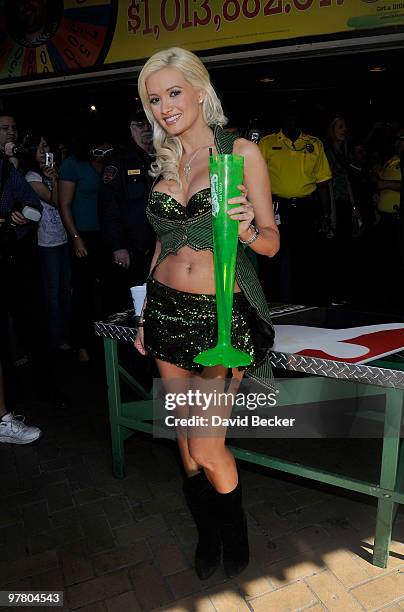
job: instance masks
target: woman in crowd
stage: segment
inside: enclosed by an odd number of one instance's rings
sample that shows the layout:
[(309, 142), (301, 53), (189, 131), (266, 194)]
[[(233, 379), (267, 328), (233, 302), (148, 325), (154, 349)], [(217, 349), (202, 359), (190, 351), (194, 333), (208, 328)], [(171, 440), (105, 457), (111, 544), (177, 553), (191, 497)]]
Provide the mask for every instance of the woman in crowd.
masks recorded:
[[(163, 382), (167, 387), (171, 379), (186, 381), (198, 369), (192, 359), (202, 350), (214, 346), (217, 332), (209, 175), (209, 147), (216, 153), (232, 153), (244, 156), (244, 177), (239, 196), (229, 201), (236, 205), (229, 213), (232, 219), (238, 221), (239, 241), (232, 323), (233, 346), (250, 352), (254, 360), (245, 375), (270, 378), (268, 355), (273, 336), (267, 304), (253, 267), (241, 246), (247, 244), (257, 253), (272, 257), (279, 249), (279, 236), (272, 209), (270, 183), (266, 165), (256, 144), (223, 131), (226, 120), (219, 100), (210, 82), (209, 75), (201, 61), (191, 52), (176, 47), (155, 54), (146, 63), (139, 77), (139, 92), (147, 117), (152, 125), (156, 160), (152, 167), (152, 173), (156, 179), (148, 204), (148, 216), (157, 234), (157, 242), (147, 289), (147, 299), (144, 310), (144, 328), (140, 326), (134, 345), (143, 355), (147, 352), (155, 358)], [(222, 545), (224, 567), (228, 576), (235, 576), (247, 566), (249, 555), (246, 520), (242, 507), (242, 494), (234, 457), (225, 445), (224, 437), (193, 437), (181, 435), (177, 438), (186, 476), (183, 489), (200, 534), (195, 556), (195, 570), (202, 580), (214, 572), (220, 561)], [(199, 370), (201, 379), (224, 379), (228, 371), (223, 365)], [(265, 346), (259, 347), (253, 339), (252, 319), (268, 332)], [(236, 370), (232, 375), (240, 378), (243, 373)]]
[(108, 257), (102, 244), (98, 214), (98, 191), (105, 160), (112, 151), (111, 145), (105, 142), (101, 134), (91, 139), (93, 143), (81, 141), (72, 149), (74, 153), (63, 161), (59, 173), (59, 193), (61, 216), (72, 243), (74, 257), (73, 266), (72, 336), (80, 362), (88, 362), (90, 358), (89, 351), (94, 336), (93, 323), (100, 314), (100, 305), (101, 300), (98, 294)]
[(43, 207), (42, 216), (38, 226), (38, 248), (43, 284), (45, 300), (47, 307), (51, 339), (53, 346), (62, 350), (70, 348), (68, 343), (70, 318), (71, 290), (71, 280), (69, 255), (66, 232), (59, 214), (58, 188), (57, 173), (54, 165), (46, 160), (46, 154), (50, 152), (50, 147), (47, 139), (41, 132), (31, 134), (27, 143), (27, 154), (22, 157), (20, 163), (26, 179), (40, 198)]
[(341, 117), (335, 117), (328, 127), (325, 150), (332, 172), (332, 186), (335, 216), (335, 240), (333, 252), (334, 281), (331, 290), (333, 303), (338, 304), (351, 301), (353, 294), (353, 275), (355, 271), (354, 248), (353, 237), (359, 237), (362, 223), (359, 207), (355, 201), (352, 186), (350, 181), (349, 166), (350, 162), (348, 152), (348, 130), (345, 119)]

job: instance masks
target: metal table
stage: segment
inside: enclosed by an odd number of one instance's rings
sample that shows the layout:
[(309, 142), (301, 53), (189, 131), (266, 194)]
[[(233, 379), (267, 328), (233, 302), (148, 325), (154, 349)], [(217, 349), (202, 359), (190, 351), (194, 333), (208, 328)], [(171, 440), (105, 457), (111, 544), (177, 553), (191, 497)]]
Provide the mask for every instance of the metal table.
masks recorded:
[[(239, 459), (375, 497), (378, 501), (373, 564), (380, 567), (387, 567), (392, 528), (399, 504), (404, 504), (404, 446), (400, 437), (402, 422), (404, 379), (404, 359), (394, 355), (362, 365), (273, 351), (271, 359), (274, 368), (314, 375), (296, 380), (300, 404), (325, 399), (336, 399), (383, 394), (385, 399), (382, 454), (378, 482), (368, 482), (234, 446), (231, 446), (232, 452)], [(114, 475), (118, 478), (124, 478), (124, 441), (136, 430), (152, 434), (152, 396), (118, 361), (118, 342), (133, 342), (136, 334), (136, 320), (132, 311), (127, 311), (95, 324), (96, 335), (103, 337), (105, 354)], [(271, 308), (273, 321), (276, 325), (285, 324), (332, 328), (342, 328), (381, 323), (403, 321), (399, 318), (388, 318), (367, 313), (350, 312), (337, 308), (324, 309), (290, 305)], [(138, 400), (127, 402), (121, 400), (121, 381), (125, 382), (136, 394)]]

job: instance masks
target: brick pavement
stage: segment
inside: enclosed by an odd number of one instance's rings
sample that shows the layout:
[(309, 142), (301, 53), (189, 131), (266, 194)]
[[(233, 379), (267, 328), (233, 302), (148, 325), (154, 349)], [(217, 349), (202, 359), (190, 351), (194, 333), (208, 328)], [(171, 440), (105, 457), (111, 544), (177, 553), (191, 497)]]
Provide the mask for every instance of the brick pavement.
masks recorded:
[(33, 406), (29, 416), (46, 432), (41, 440), (30, 446), (0, 445), (0, 589), (65, 590), (65, 609), (86, 612), (135, 612), (141, 610), (163, 610), (173, 612), (229, 612), (233, 611), (276, 612), (306, 609), (314, 611), (387, 610), (404, 610), (404, 514), (399, 514), (388, 569), (382, 570), (371, 565), (375, 503), (363, 497), (259, 469), (242, 468), (252, 553), (251, 564), (240, 577), (229, 582), (220, 570), (206, 582), (198, 581), (191, 568), (196, 532), (181, 493), (181, 479), (174, 445), (166, 441), (155, 441), (138, 433), (127, 442), (127, 477), (123, 480), (113, 479), (111, 468), (105, 389), (102, 369), (98, 367), (87, 372), (74, 371), (72, 377), (73, 408), (67, 413)]

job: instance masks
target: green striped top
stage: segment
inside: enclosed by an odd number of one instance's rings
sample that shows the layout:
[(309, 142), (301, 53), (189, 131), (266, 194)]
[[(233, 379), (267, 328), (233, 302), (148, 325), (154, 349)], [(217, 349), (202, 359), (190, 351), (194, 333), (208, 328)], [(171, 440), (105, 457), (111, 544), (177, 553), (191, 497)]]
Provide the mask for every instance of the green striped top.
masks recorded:
[[(244, 248), (239, 242), (238, 247), (235, 277), (241, 290), (254, 310), (256, 324), (252, 330), (254, 344), (260, 346), (258, 351), (256, 347), (257, 360), (247, 370), (245, 375), (272, 388), (272, 372), (269, 359), (269, 355), (274, 336), (274, 332), (267, 303), (256, 272)], [(147, 208), (147, 216), (155, 231), (161, 244), (161, 251), (156, 263), (156, 267), (170, 254), (175, 254), (181, 248), (186, 245), (196, 250), (213, 250), (212, 216), (211, 209), (195, 216), (182, 215), (180, 219), (170, 219), (159, 216), (151, 210), (149, 198), (149, 204)], [(220, 126), (213, 126), (216, 150), (223, 155), (232, 153), (234, 142), (237, 137), (224, 131)], [(157, 197), (155, 193), (152, 197)]]

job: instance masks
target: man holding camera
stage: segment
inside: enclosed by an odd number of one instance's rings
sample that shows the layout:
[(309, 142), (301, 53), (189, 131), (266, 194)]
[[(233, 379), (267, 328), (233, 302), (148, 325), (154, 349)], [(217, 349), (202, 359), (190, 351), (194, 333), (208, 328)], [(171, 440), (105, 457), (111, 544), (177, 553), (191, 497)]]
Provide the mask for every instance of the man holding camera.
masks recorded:
[[(59, 402), (60, 396), (53, 383), (53, 376), (49, 374), (49, 379), (45, 384), (43, 371), (49, 361), (40, 289), (40, 281), (37, 257), (37, 222), (41, 218), (42, 206), (38, 197), (17, 169), (19, 148), (17, 144), (18, 134), (14, 118), (11, 114), (0, 113), (0, 273), (2, 292), (0, 303), (0, 362), (3, 367), (7, 399), (13, 403), (13, 393), (16, 387), (12, 336), (10, 332), (10, 316), (14, 327), (23, 342), (28, 358), (36, 398)], [(27, 443), (20, 440), (24, 437), (24, 428), (17, 424), (9, 423), (11, 416), (0, 416), (0, 441), (14, 441), (18, 443)], [(16, 436), (15, 440), (9, 439), (9, 432)]]
[[(41, 218), (42, 206), (39, 199), (21, 174), (17, 171), (18, 163), (17, 153), (19, 148), (16, 143), (18, 134), (14, 118), (10, 115), (0, 114), (0, 226), (1, 230), (0, 255), (2, 263), (15, 263), (17, 252), (22, 248), (31, 248), (24, 245), (35, 245), (36, 229), (36, 222)], [(14, 245), (10, 244), (12, 234), (14, 238)], [(6, 248), (6, 234), (8, 246)]]

